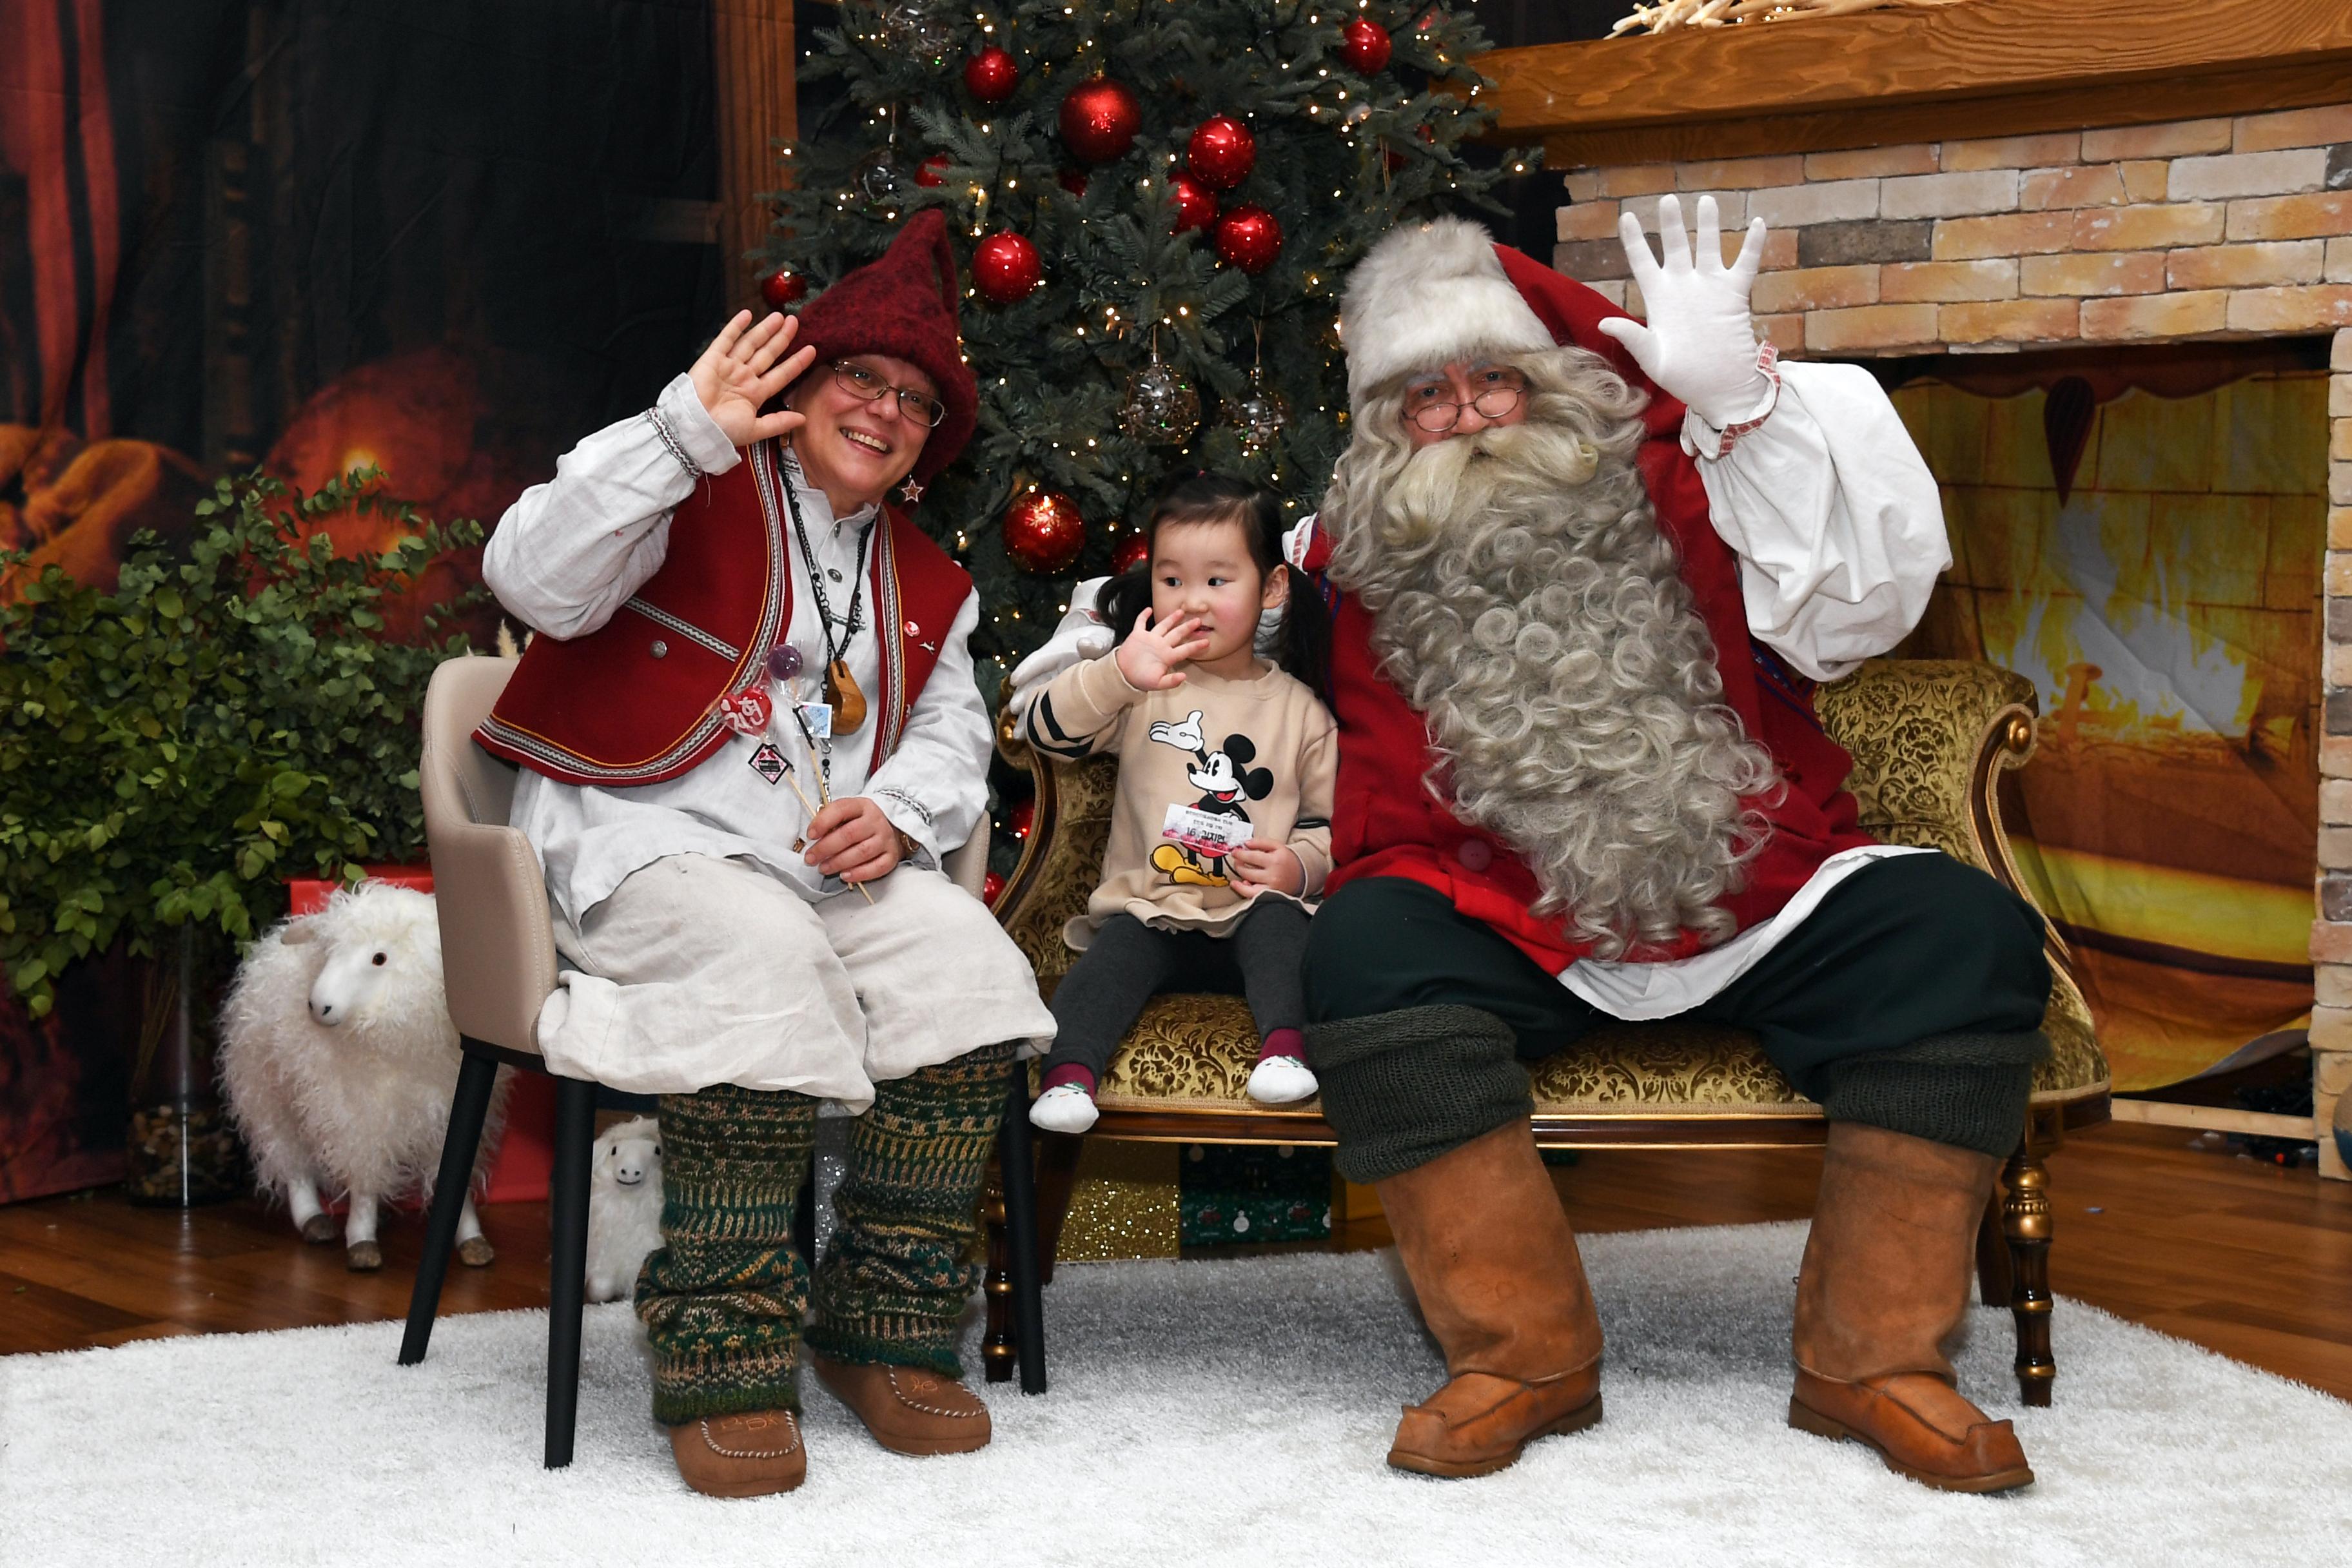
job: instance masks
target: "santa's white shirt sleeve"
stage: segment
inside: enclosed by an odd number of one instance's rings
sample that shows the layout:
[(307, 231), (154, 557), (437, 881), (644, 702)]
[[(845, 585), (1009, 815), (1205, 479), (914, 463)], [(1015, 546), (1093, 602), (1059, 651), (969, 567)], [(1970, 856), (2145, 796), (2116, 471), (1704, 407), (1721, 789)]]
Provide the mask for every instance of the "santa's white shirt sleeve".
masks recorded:
[(1833, 680), (1895, 646), (1918, 623), (1937, 578), (1952, 563), (1936, 481), (1876, 378), (1857, 366), (1781, 362), (1778, 398), (1761, 422), (1725, 434), (1695, 414), (1685, 415), (1682, 444), (1696, 459), (1716, 531), (1738, 556), (1744, 604), (1750, 632), (1811, 679)]

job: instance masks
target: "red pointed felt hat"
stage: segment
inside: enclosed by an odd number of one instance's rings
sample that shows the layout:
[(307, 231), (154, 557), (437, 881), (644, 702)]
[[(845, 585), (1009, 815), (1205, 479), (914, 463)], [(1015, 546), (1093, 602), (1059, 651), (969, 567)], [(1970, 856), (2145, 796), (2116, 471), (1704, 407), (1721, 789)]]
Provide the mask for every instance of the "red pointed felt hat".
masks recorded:
[(960, 331), (960, 279), (942, 212), (935, 208), (919, 213), (902, 228), (882, 257), (848, 273), (800, 311), (797, 343), (816, 348), (815, 374), (832, 361), (863, 353), (889, 355), (919, 365), (930, 379), (947, 410), (946, 419), (929, 435), (913, 472), (919, 481), (928, 483), (961, 453), (976, 425), (977, 384), (962, 356)]

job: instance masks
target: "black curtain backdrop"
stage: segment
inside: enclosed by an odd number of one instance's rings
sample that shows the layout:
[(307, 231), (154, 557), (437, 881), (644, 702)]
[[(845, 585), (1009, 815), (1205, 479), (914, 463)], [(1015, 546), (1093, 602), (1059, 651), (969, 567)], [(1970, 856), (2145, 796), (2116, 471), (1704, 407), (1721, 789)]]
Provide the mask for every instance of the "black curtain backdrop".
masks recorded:
[[(57, 55), (1, 67), (8, 97), (64, 91), (73, 121), (101, 113), (111, 126), (112, 169), (85, 168), (94, 138), (68, 125), (62, 169), (15, 170), (1, 177), (18, 191), (62, 174), (76, 219), (68, 255), (26, 231), (25, 199), (0, 200), (0, 247), (12, 255), (6, 293), (12, 422), (35, 425), (58, 395), (57, 367), (38, 363), (39, 317), (71, 303), (79, 378), (94, 347), (103, 362), (109, 415), (93, 425), (85, 399), (67, 391), (62, 423), (80, 437), (136, 437), (213, 463), (257, 458), (306, 400), (355, 367), (433, 344), (528, 356), (551, 369), (541, 396), (592, 417), (636, 406), (677, 365), (719, 307), (717, 249), (701, 239), (693, 205), (717, 200), (717, 136), (708, 0), (10, 0), (58, 14)], [(253, 365), (247, 407), (211, 407), (226, 359)], [(111, 278), (92, 240), (104, 217), (89, 207), (110, 194), (119, 242)]]
[[(307, 488), (362, 457), (382, 462), (395, 493), (488, 523), (581, 435), (646, 405), (715, 328), (722, 302), (716, 231), (719, 151), (709, 0), (6, 0), (0, 4), (0, 543), (109, 583), (131, 531), (185, 531), (194, 501), (217, 475), (263, 463)], [(36, 1026), (0, 991), (0, 1201), (109, 1179), (123, 1137), (122, 1021), (70, 988), (58, 1015)]]

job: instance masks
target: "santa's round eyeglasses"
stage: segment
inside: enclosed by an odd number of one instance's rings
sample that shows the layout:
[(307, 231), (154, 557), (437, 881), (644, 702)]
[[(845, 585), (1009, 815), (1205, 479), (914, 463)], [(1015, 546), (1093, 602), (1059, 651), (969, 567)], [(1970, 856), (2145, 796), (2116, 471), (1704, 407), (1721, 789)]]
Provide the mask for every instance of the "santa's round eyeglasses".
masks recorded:
[(847, 360), (831, 362), (829, 368), (836, 383), (861, 399), (877, 402), (887, 393), (896, 393), (898, 411), (908, 419), (931, 428), (939, 427), (948, 414), (943, 402), (923, 392), (893, 385), (877, 372)]
[[(1451, 432), (1458, 423), (1463, 404), (1446, 399), (1453, 387), (1447, 381), (1428, 381), (1407, 388), (1403, 414), (1418, 428), (1433, 435)], [(1498, 368), (1475, 371), (1466, 380), (1475, 392), (1468, 404), (1488, 421), (1499, 419), (1512, 413), (1527, 392), (1525, 377), (1517, 371)]]

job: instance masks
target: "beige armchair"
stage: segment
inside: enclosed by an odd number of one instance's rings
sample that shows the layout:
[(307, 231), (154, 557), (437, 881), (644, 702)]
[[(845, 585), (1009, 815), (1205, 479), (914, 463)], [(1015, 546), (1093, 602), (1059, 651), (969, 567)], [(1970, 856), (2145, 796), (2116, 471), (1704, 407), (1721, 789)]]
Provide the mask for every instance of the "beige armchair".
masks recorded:
[[(2003, 769), (2022, 765), (2033, 751), (2035, 689), (2023, 677), (1975, 662), (1877, 660), (1818, 694), (1820, 721), (1855, 759), (1852, 784), (1865, 827), (1885, 841), (1933, 847), (1986, 870), (2025, 896), (2000, 826), (1997, 784)], [(1535, 1131), (1544, 1147), (1744, 1147), (1821, 1142), (1825, 1122), (1743, 1032), (1673, 1021), (1604, 1027), (1534, 1071)], [(1328, 1144), (1334, 1140), (1315, 1102), (1275, 1110), (1252, 1103), (1244, 1092), (1258, 1043), (1245, 1003), (1229, 995), (1164, 995), (1152, 1002), (1122, 1044), (1099, 1088), (1094, 1137), (1194, 1142)], [(2027, 1123), (1980, 1231), (1978, 1254), (1983, 1300), (2012, 1306), (2018, 1331), (2017, 1374), (2026, 1404), (2048, 1404), (2053, 1378), (2046, 1259), (2051, 1226), (2043, 1159), (2069, 1129), (2108, 1120), (2108, 1070), (2055, 931), (2047, 937), (2056, 979), (2045, 1024), (2054, 1052), (2037, 1072)], [(999, 749), (1034, 775), (1037, 799), (1027, 847), (996, 906), (1000, 921), (1032, 960), (1048, 994), (1073, 961), (1060, 933), (1096, 884), (1109, 824), (1116, 760), (1065, 762), (1039, 756), (1002, 728)], [(1041, 1193), (1048, 1270), (1070, 1194), (1080, 1140), (1042, 1136)]]
[[(458, 1216), (499, 1065), (548, 1073), (535, 1037), (537, 1013), (556, 984), (557, 962), (541, 868), (529, 839), (509, 824), (517, 770), (475, 745), (471, 734), (490, 710), (516, 665), (498, 658), (460, 657), (437, 667), (425, 694), (420, 783), (442, 939), (447, 1005), (461, 1039), (464, 1057), (398, 1362), (415, 1365), (426, 1352)], [(557, 1116), (550, 1194), (551, 1275), (545, 1465), (559, 1468), (572, 1459), (576, 1411), (589, 1183), (598, 1085), (552, 1074), (557, 1081)], [(1003, 1211), (990, 1215), (999, 1247), (991, 1297), (1001, 1329), (994, 1362), (1019, 1363), (1024, 1393), (1045, 1390), (1026, 1085), (1016, 1077), (1004, 1127)], [(947, 855), (946, 872), (977, 898), (987, 872), (985, 833)], [(813, 1202), (800, 1205), (802, 1250), (813, 1254)], [(1002, 1331), (1009, 1310), (1013, 1331)]]

